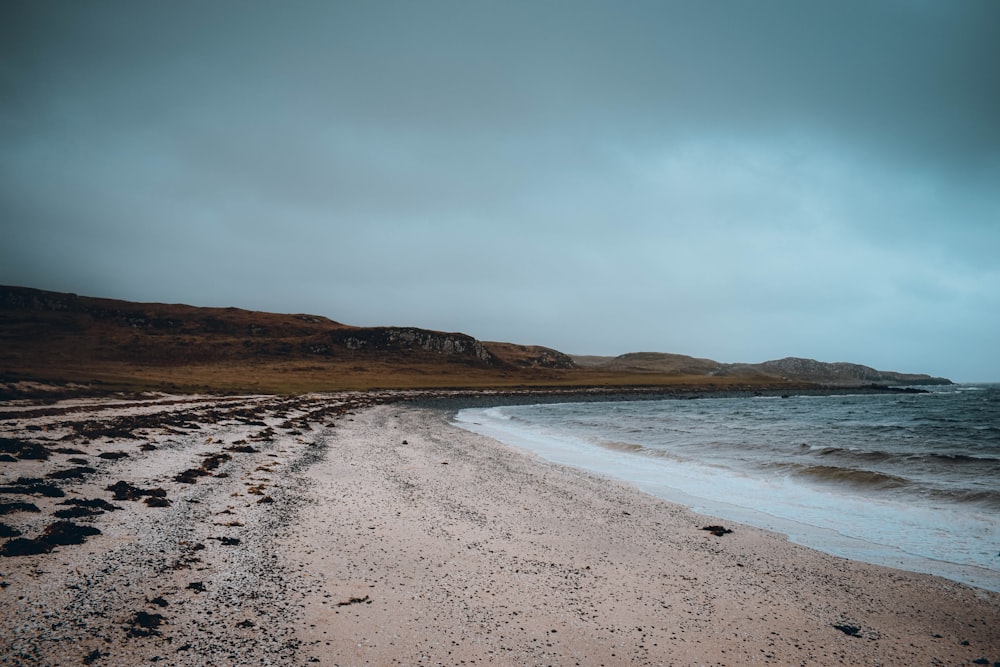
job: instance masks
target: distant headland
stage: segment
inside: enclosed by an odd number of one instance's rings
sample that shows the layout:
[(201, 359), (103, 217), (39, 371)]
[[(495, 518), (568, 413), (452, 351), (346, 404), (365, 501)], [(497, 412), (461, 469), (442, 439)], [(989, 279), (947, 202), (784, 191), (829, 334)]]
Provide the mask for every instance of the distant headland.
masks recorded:
[(0, 285), (0, 396), (25, 394), (33, 381), (116, 391), (138, 391), (295, 393), (358, 389), (556, 389), (585, 388), (717, 391), (765, 389), (775, 391), (828, 387), (900, 386), (950, 384), (949, 380), (928, 375), (881, 371), (863, 365), (788, 358), (756, 364), (729, 364), (677, 354), (641, 352), (612, 357), (570, 355), (547, 347), (504, 342), (481, 341), (468, 335), (401, 326), (359, 327), (308, 314), (277, 314), (230, 308), (208, 308), (174, 304), (140, 303)]

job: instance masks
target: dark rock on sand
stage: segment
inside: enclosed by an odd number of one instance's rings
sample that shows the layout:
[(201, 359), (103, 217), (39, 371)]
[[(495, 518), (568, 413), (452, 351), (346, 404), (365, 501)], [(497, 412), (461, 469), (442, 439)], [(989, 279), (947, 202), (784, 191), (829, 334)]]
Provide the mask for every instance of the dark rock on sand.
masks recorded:
[(734, 532), (731, 530), (719, 525), (710, 525), (702, 528), (702, 530), (709, 531), (714, 535), (719, 537)]
[(861, 628), (853, 625), (847, 624), (834, 624), (833, 627), (839, 630), (845, 634), (849, 636), (856, 637), (860, 636)]

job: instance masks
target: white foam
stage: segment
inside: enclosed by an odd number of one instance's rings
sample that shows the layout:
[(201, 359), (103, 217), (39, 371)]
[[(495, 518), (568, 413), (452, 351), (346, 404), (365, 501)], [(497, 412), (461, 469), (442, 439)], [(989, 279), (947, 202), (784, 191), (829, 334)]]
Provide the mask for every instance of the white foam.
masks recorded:
[(817, 489), (785, 476), (752, 476), (726, 468), (617, 451), (542, 425), (512, 419), (504, 408), (479, 408), (460, 411), (453, 422), (458, 426), (532, 452), (557, 463), (573, 466), (631, 483), (647, 493), (688, 506), (697, 512), (783, 533), (796, 543), (852, 559), (935, 575), (1000, 592), (999, 522), (997, 516), (940, 506), (874, 500), (870, 497), (852, 496), (848, 491)]

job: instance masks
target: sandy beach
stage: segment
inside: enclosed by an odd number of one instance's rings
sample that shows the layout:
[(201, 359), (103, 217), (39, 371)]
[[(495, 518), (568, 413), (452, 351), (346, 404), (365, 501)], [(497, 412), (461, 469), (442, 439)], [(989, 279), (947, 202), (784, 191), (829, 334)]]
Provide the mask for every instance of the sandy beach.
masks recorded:
[(716, 534), (702, 528), (719, 523), (605, 478), (552, 463), (450, 425), (448, 410), (412, 407), (395, 395), (374, 393), (271, 397), (156, 396), (65, 401), (54, 406), (0, 404), (0, 529), (0, 665), (744, 665), (1000, 665), (1000, 595), (942, 579), (844, 560), (789, 543), (782, 536), (735, 524)]

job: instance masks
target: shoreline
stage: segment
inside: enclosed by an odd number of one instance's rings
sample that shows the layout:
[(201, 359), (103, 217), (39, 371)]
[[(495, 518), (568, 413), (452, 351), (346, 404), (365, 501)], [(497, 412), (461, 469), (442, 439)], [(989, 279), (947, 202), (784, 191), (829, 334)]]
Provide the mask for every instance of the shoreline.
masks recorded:
[[(877, 565), (940, 576), (967, 585), (1000, 593), (1000, 574), (993, 559), (972, 562), (958, 546), (981, 551), (985, 538), (997, 535), (995, 518), (992, 524), (970, 518), (958, 524), (960, 509), (953, 507), (939, 509), (930, 504), (916, 505), (920, 499), (885, 499), (856, 495), (853, 487), (812, 487), (783, 480), (779, 484), (747, 471), (693, 461), (659, 457), (649, 454), (642, 435), (624, 433), (592, 439), (585, 433), (571, 433), (524, 415), (511, 419), (509, 410), (488, 408), (462, 408), (451, 421), (455, 426), (533, 453), (548, 461), (581, 469), (631, 485), (644, 492), (722, 521), (734, 521), (782, 534), (792, 542), (830, 554)], [(721, 423), (711, 429), (715, 433), (726, 427)]]
[[(47, 460), (23, 459), (4, 464), (4, 485), (28, 477), (64, 489), (65, 497), (4, 493), (0, 502), (31, 502), (41, 511), (5, 514), (0, 520), (32, 538), (42, 533), (66, 500), (103, 500), (121, 508), (70, 521), (101, 530), (80, 544), (58, 544), (46, 554), (0, 557), (0, 664), (259, 664), (275, 660), (287, 665), (484, 664), (972, 664), (974, 660), (1000, 661), (1000, 595), (932, 577), (840, 559), (790, 543), (777, 534), (734, 524), (720, 537), (701, 529), (711, 520), (618, 482), (554, 463), (450, 425), (447, 411), (398, 402), (411, 394), (388, 393), (234, 398), (158, 405), (155, 399), (119, 408), (96, 400), (74, 413), (2, 417), (0, 437), (31, 437), (53, 451)], [(118, 500), (108, 488), (119, 482), (153, 494)], [(73, 466), (93, 468), (79, 478), (46, 476)], [(170, 502), (166, 507), (145, 502), (158, 496)]]

